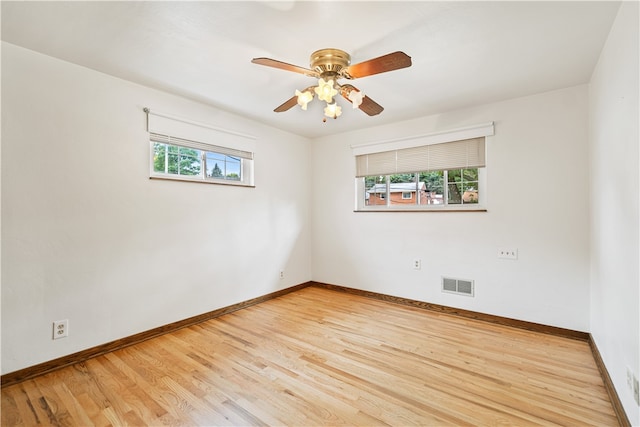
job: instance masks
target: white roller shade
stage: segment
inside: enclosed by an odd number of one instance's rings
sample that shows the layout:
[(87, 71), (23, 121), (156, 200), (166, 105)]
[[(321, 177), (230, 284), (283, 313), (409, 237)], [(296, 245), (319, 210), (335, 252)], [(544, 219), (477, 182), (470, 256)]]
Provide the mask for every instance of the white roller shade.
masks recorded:
[(398, 150), (403, 149), (463, 140), (494, 135), (494, 122), (487, 122), (448, 130), (416, 135), (410, 135), (388, 140), (376, 141), (362, 143), (351, 145), (354, 156), (375, 153)]
[(208, 144), (176, 137), (154, 133), (150, 133), (150, 137), (151, 141), (192, 148), (204, 151), (219, 153), (234, 157), (238, 157), (253, 160), (253, 153), (249, 151), (238, 150), (226, 147), (216, 146), (218, 145)]
[[(202, 147), (189, 146), (207, 151), (213, 151), (227, 154), (219, 149), (225, 148), (235, 152), (231, 155), (247, 158), (253, 158), (253, 153), (255, 150), (255, 137), (234, 131), (218, 128), (205, 124), (145, 109), (147, 113), (148, 125), (148, 131), (160, 142), (171, 143), (167, 140), (172, 139), (176, 145), (184, 145), (185, 142), (198, 144), (202, 144)], [(182, 144), (177, 143), (182, 140)], [(250, 153), (250, 157), (245, 153)]]

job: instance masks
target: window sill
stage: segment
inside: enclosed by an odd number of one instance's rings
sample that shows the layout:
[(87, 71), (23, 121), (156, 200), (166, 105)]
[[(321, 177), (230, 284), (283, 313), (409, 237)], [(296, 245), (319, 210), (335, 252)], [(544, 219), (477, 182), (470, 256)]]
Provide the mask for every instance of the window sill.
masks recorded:
[(396, 213), (400, 212), (404, 213), (406, 212), (419, 213), (452, 212), (487, 212), (487, 208), (433, 208), (431, 209), (366, 209), (354, 210), (355, 213), (369, 213), (373, 212), (378, 213)]
[(177, 176), (173, 177), (152, 175), (153, 176), (148, 177), (153, 180), (179, 181), (205, 184), (224, 185), (231, 186), (244, 187), (255, 188), (255, 185), (246, 184), (242, 182), (236, 181), (215, 180), (207, 179), (208, 180), (197, 178), (183, 177)]

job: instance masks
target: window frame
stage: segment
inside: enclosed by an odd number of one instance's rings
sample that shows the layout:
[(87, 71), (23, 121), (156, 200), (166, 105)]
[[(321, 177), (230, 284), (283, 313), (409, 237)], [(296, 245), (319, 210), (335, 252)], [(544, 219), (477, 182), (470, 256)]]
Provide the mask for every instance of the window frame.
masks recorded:
[[(447, 170), (444, 174), (443, 204), (422, 205), (417, 203), (417, 199), (415, 204), (391, 204), (391, 198), (387, 197), (384, 205), (367, 205), (365, 200), (366, 198), (366, 192), (365, 177), (355, 177), (355, 192), (356, 200), (354, 212), (447, 212), (459, 211), (472, 212), (486, 212), (486, 184), (487, 166), (480, 168), (467, 168), (470, 169), (478, 169), (478, 203), (468, 203), (452, 204), (448, 203), (448, 199)], [(390, 175), (384, 175), (386, 188), (387, 195), (390, 187)], [(425, 171), (412, 172), (418, 174)]]
[[(216, 151), (216, 148), (221, 149), (225, 148), (189, 140), (174, 138), (170, 138), (163, 140), (151, 132), (149, 140), (150, 147), (149, 168), (149, 175), (150, 179), (159, 179), (216, 184), (249, 187), (254, 187), (253, 180), (253, 159), (237, 157), (240, 161), (240, 179), (230, 179), (206, 176), (207, 164), (206, 160), (207, 153), (211, 153), (235, 158), (229, 154)], [(198, 175), (183, 175), (156, 171), (154, 166), (155, 144), (162, 144), (168, 147), (171, 146), (196, 150), (199, 152), (200, 162), (200, 171)]]
[[(487, 172), (489, 165), (487, 158), (489, 137), (494, 135), (494, 121), (463, 126), (455, 129), (434, 131), (430, 133), (400, 136), (392, 139), (375, 141), (361, 142), (350, 145), (354, 156), (354, 183), (354, 212), (408, 212), (477, 211), (486, 212), (488, 190), (487, 189)], [(400, 204), (390, 205), (389, 198), (386, 205), (366, 205), (366, 182), (368, 177), (376, 177), (378, 182), (382, 177), (388, 184), (390, 176), (397, 174), (419, 174), (424, 172), (457, 169), (478, 169), (478, 198), (476, 203), (454, 204), (428, 205), (417, 205), (418, 196), (414, 205)], [(445, 197), (449, 195), (447, 178), (443, 181)], [(416, 188), (418, 189), (418, 178), (416, 178)]]
[[(143, 111), (146, 115), (146, 126), (149, 138), (149, 179), (156, 179), (183, 181), (249, 187), (254, 187), (254, 155), (257, 137), (236, 131), (215, 126), (211, 124), (194, 120), (190, 118), (181, 117), (144, 107)], [(200, 150), (202, 155), (206, 156), (206, 152), (241, 158), (240, 167), (241, 180), (206, 177), (206, 160), (201, 158), (201, 173), (197, 175), (179, 175), (171, 173), (158, 172), (154, 171), (154, 142)]]

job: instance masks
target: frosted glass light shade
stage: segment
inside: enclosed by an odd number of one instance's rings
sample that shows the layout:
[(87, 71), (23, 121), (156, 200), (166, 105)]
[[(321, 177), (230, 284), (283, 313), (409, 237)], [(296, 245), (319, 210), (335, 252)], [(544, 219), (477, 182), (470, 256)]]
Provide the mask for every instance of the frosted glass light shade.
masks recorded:
[(348, 98), (352, 103), (353, 110), (357, 108), (362, 104), (364, 96), (362, 92), (354, 89), (349, 93)]
[(331, 104), (327, 104), (327, 105), (324, 110), (324, 112), (325, 116), (334, 118), (334, 119), (340, 116), (342, 112), (341, 111), (341, 107), (336, 104), (337, 103), (333, 103)]
[(295, 94), (297, 97), (297, 104), (301, 106), (302, 110), (307, 110), (307, 105), (313, 98), (313, 94), (309, 91), (299, 92), (301, 91), (297, 90), (296, 89)]
[(334, 87), (334, 80), (330, 79), (326, 82), (322, 77), (318, 81), (318, 86), (314, 89), (319, 99), (327, 102), (328, 103), (333, 103), (333, 98), (338, 92)]

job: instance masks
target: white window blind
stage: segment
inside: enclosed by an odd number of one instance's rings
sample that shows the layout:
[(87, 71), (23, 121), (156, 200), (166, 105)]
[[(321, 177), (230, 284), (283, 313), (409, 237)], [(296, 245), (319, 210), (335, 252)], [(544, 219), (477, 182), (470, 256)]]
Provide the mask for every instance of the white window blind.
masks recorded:
[(485, 136), (474, 138), (386, 151), (359, 155), (356, 156), (356, 177), (427, 171), (469, 168), (479, 168), (485, 166)]

